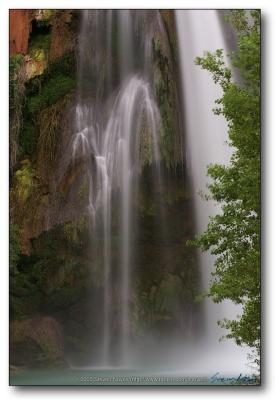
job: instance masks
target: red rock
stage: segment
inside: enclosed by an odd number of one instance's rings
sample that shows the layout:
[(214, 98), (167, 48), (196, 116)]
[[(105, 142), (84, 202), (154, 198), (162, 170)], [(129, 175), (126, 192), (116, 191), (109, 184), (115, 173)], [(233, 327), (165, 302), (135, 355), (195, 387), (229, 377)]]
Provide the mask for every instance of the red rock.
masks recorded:
[(31, 21), (30, 14), (32, 10), (10, 10), (10, 26), (9, 39), (10, 55), (17, 53), (27, 54), (28, 49), (28, 45), (29, 35), (31, 31)]

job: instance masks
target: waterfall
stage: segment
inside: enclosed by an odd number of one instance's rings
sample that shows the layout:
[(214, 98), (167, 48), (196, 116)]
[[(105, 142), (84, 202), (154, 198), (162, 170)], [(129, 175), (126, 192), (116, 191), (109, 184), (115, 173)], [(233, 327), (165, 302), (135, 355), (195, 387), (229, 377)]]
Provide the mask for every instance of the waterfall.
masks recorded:
[[(173, 157), (178, 160), (168, 168), (163, 157), (172, 139), (163, 135), (164, 118), (171, 120), (181, 111), (162, 108), (157, 97), (157, 84), (163, 103), (169, 103), (162, 85), (161, 65), (166, 64), (166, 75), (173, 70), (167, 35), (159, 11), (125, 10), (84, 10), (81, 14), (81, 26), (78, 42), (78, 88), (74, 119), (74, 130), (70, 144), (71, 163), (82, 167), (88, 178), (89, 201), (87, 207), (91, 229), (91, 275), (95, 269), (100, 277), (93, 299), (98, 310), (96, 354), (93, 348), (93, 365), (103, 367), (137, 365), (137, 359), (143, 365), (152, 361), (155, 365), (172, 364), (199, 374), (203, 373), (202, 366), (209, 369), (207, 348), (212, 350), (218, 360), (225, 348), (234, 355), (232, 363), (234, 369), (238, 358), (234, 344), (221, 345), (217, 342), (222, 332), (214, 326), (219, 318), (236, 316), (236, 310), (231, 304), (215, 305), (209, 300), (204, 308), (194, 302), (201, 278), (204, 289), (208, 288), (213, 258), (207, 254), (199, 255), (200, 272), (195, 251), (187, 248), (186, 241), (194, 236), (194, 217), (197, 232), (204, 231), (210, 215), (215, 215), (220, 209), (214, 203), (201, 200), (197, 192), (204, 189), (207, 182), (206, 169), (209, 163), (228, 163), (232, 151), (225, 143), (227, 139), (227, 125), (224, 119), (213, 114), (211, 108), (221, 93), (207, 72), (194, 65), (194, 60), (206, 50), (226, 49), (217, 11), (176, 11), (176, 20), (182, 94), (184, 132), (174, 125), (178, 135), (174, 139)], [(139, 337), (134, 333), (136, 317), (142, 326), (145, 311), (147, 326)], [(148, 196), (151, 202), (148, 215), (143, 219), (142, 201)], [(164, 54), (160, 61), (160, 42)], [(147, 265), (151, 281), (147, 283)], [(165, 339), (158, 339), (160, 331)], [(148, 219), (150, 232), (148, 236)]]
[[(195, 57), (203, 56), (206, 51), (215, 51), (223, 48), (225, 56), (230, 51), (227, 47), (221, 23), (219, 12), (214, 10), (177, 10), (176, 15), (176, 22), (180, 61), (180, 71), (182, 90), (182, 99), (185, 128), (187, 169), (191, 181), (194, 199), (197, 233), (203, 232), (206, 228), (209, 221), (209, 216), (213, 216), (220, 212), (220, 207), (213, 201), (204, 201), (198, 192), (206, 192), (206, 186), (209, 181), (206, 175), (207, 165), (215, 163), (228, 164), (232, 150), (227, 144), (228, 136), (228, 126), (224, 117), (214, 115), (212, 110), (215, 106), (215, 101), (223, 95), (220, 87), (214, 83), (210, 73), (195, 65)], [(246, 352), (229, 341), (219, 344), (218, 339), (224, 332), (217, 325), (217, 320), (225, 318), (235, 319), (241, 308), (234, 306), (230, 301), (225, 301), (221, 304), (214, 304), (211, 300), (207, 300), (205, 309), (206, 313), (206, 329), (204, 339), (208, 346), (212, 346), (215, 353), (226, 351), (230, 358), (233, 354), (237, 361), (239, 356), (245, 364)], [(204, 291), (208, 289), (215, 258), (208, 253), (199, 253)]]
[(132, 27), (133, 23), (132, 18), (132, 14), (130, 10), (119, 10), (119, 36), (120, 58), (120, 69), (122, 79), (133, 70), (133, 32)]
[(119, 249), (119, 281), (118, 294), (120, 306), (117, 324), (119, 332), (120, 349), (119, 364), (125, 365), (128, 358), (131, 334), (130, 319), (130, 306), (132, 246), (134, 219), (133, 202), (138, 192), (137, 183), (143, 157), (143, 147), (140, 134), (143, 125), (147, 126), (152, 150), (152, 160), (159, 171), (159, 146), (158, 131), (160, 127), (160, 116), (148, 78), (141, 68), (138, 74), (134, 72), (132, 13), (128, 10), (119, 10), (117, 20), (119, 27), (119, 47), (120, 67), (118, 90), (113, 91), (111, 75), (115, 72), (112, 67), (112, 33), (114, 16), (112, 11), (84, 10), (82, 14), (81, 28), (79, 38), (79, 74), (78, 79), (79, 85), (78, 102), (75, 108), (76, 133), (72, 137), (71, 150), (73, 162), (77, 162), (77, 159), (88, 159), (89, 191), (89, 212), (92, 228), (91, 239), (96, 252), (96, 257), (103, 260), (103, 276), (102, 336), (100, 364), (106, 366), (111, 364), (110, 354), (111, 338), (114, 334), (112, 326), (113, 302), (114, 289), (111, 284), (114, 267), (112, 260), (111, 232), (114, 213), (119, 215), (120, 244)]
[[(177, 31), (178, 35), (182, 85), (182, 98), (184, 109), (185, 126), (187, 146), (186, 150), (187, 158), (187, 171), (192, 181), (196, 211), (197, 231), (202, 232), (206, 227), (210, 216), (214, 216), (221, 209), (212, 201), (206, 201), (199, 196), (199, 191), (205, 191), (208, 180), (206, 174), (207, 166), (212, 163), (228, 163), (231, 153), (230, 148), (226, 145), (227, 137), (227, 124), (224, 118), (213, 114), (212, 109), (215, 104), (215, 100), (221, 97), (222, 93), (221, 89), (215, 85), (209, 72), (201, 70), (194, 62), (195, 58), (203, 55), (205, 51), (214, 51), (218, 49), (226, 49), (226, 45), (223, 37), (217, 10), (191, 10), (185, 11), (176, 11)], [(201, 264), (205, 266), (202, 270), (204, 289), (208, 289), (211, 269), (215, 258), (204, 253), (201, 257)], [(213, 326), (218, 318), (212, 307), (207, 318), (208, 326)]]

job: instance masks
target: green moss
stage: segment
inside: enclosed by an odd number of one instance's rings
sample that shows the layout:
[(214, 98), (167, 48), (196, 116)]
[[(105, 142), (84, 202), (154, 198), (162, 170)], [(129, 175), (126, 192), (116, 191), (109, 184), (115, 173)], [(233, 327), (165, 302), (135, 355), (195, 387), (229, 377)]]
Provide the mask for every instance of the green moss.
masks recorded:
[(36, 149), (38, 136), (38, 129), (35, 123), (31, 121), (26, 121), (24, 125), (23, 126), (22, 132), (20, 136), (20, 151), (22, 155), (30, 155), (34, 153)]
[(31, 97), (28, 101), (28, 109), (29, 113), (33, 114), (38, 112), (44, 108), (56, 102), (62, 97), (75, 88), (75, 80), (69, 77), (61, 75), (55, 76), (45, 83), (41, 90), (41, 93), (35, 96)]
[(155, 92), (160, 111), (162, 123), (162, 128), (159, 133), (161, 141), (160, 142), (161, 152), (162, 158), (167, 168), (171, 168), (174, 163), (174, 146), (177, 129), (175, 121), (175, 106), (174, 93), (175, 89), (173, 85), (169, 63), (166, 57), (162, 52), (161, 43), (158, 35), (155, 35), (153, 42), (155, 69), (154, 76)]
[[(76, 83), (75, 78), (75, 58), (73, 53), (68, 53), (54, 63), (50, 64), (43, 74), (35, 77), (26, 82), (26, 100), (23, 114), (24, 118), (23, 125), (23, 129), (20, 135), (20, 139), (21, 155), (32, 155), (36, 152), (39, 135), (39, 128), (40, 112), (50, 106), (55, 104), (67, 94), (73, 92)], [(63, 111), (60, 108), (59, 113)]]
[(160, 108), (160, 112), (162, 119), (162, 128), (160, 132), (161, 142), (161, 153), (165, 163), (168, 168), (172, 166), (173, 158), (173, 154), (175, 135), (176, 128), (175, 125), (175, 119), (174, 112), (171, 99), (172, 93), (168, 83), (161, 79), (156, 82), (156, 94), (157, 98)]
[(29, 160), (25, 160), (21, 162), (22, 166), (21, 169), (17, 170), (15, 173), (15, 187), (14, 189), (19, 202), (25, 203), (29, 197), (31, 193), (36, 186), (35, 179), (34, 181), (35, 174), (33, 169)]
[(76, 61), (74, 52), (70, 52), (65, 54), (53, 63), (50, 64), (46, 74), (48, 77), (52, 77), (56, 75), (63, 75), (67, 77), (74, 78), (75, 80), (76, 66)]
[(174, 11), (170, 10), (161, 10), (161, 15), (165, 25), (167, 33), (170, 46), (174, 60), (177, 62), (178, 58), (177, 39), (175, 23), (174, 17)]
[(19, 243), (19, 233), (20, 233), (18, 225), (15, 224), (11, 222), (9, 228), (9, 255), (10, 267), (11, 273), (16, 273), (17, 271), (17, 266), (19, 259), (20, 250)]
[(182, 285), (181, 279), (177, 276), (173, 274), (167, 273), (160, 282), (149, 287), (146, 291), (142, 291), (134, 300), (134, 308), (133, 323), (136, 334), (140, 334), (149, 329), (154, 329), (160, 322), (163, 324), (174, 320), (174, 312), (179, 306), (185, 294)]
[(81, 184), (78, 191), (78, 199), (79, 197), (80, 204), (84, 205), (87, 204), (88, 197), (89, 195), (89, 185), (87, 176), (85, 175), (82, 180)]
[(37, 282), (37, 278), (33, 275), (33, 271), (32, 267), (35, 259), (34, 257), (25, 257), (18, 253), (17, 264), (17, 268), (10, 270), (10, 318), (21, 318), (32, 314), (37, 311), (42, 298), (43, 294), (39, 292), (36, 282)]
[(24, 100), (25, 82), (25, 77), (23, 71), (21, 67), (24, 61), (24, 56), (20, 54), (16, 54), (11, 56), (9, 60), (9, 107), (10, 117), (9, 121), (10, 125), (10, 165), (12, 170), (16, 166), (19, 150), (19, 141), (20, 133), (22, 126), (22, 111)]
[(29, 82), (27, 86), (27, 94), (28, 98), (27, 105), (27, 110), (30, 114), (34, 114), (47, 107), (57, 102), (62, 97), (75, 88), (75, 61), (73, 53), (67, 54), (56, 62), (50, 65), (41, 77), (36, 77)]
[(50, 38), (50, 34), (48, 33), (46, 34), (39, 34), (34, 36), (31, 40), (29, 46), (29, 53), (31, 57), (32, 58), (37, 61), (44, 61), (47, 59), (47, 55), (49, 50)]
[[(89, 283), (88, 275), (89, 277), (90, 264), (88, 258), (86, 258), (86, 252), (89, 245), (89, 241), (86, 229), (86, 223), (84, 217), (76, 221), (57, 226), (48, 232), (44, 232), (37, 238), (33, 242), (33, 252), (31, 256), (27, 256), (21, 257), (20, 263), (21, 263), (20, 273), (13, 281), (13, 291), (12, 306), (16, 315), (27, 315), (34, 310), (29, 307), (27, 294), (24, 288), (32, 283), (35, 285), (34, 296), (37, 295), (36, 304), (36, 308), (39, 308), (41, 303), (43, 307), (42, 313), (46, 309), (50, 312), (57, 309), (69, 307), (77, 301)], [(21, 299), (22, 306), (20, 310), (20, 303), (17, 299)]]
[(49, 25), (52, 18), (55, 12), (55, 10), (49, 9), (41, 9), (43, 10), (39, 10), (39, 14), (36, 18), (36, 20), (38, 27), (44, 27)]
[(16, 75), (15, 75), (18, 68), (19, 67), (21, 66), (24, 60), (24, 56), (21, 54), (13, 54), (15, 55), (11, 55), (9, 59), (9, 66), (10, 80), (11, 82), (15, 80), (16, 79)]
[(138, 206), (139, 212), (142, 217), (152, 217), (156, 216), (157, 212), (157, 207), (154, 199), (149, 192), (144, 190), (139, 193), (138, 204)]
[(54, 104), (44, 109), (39, 113), (38, 118), (38, 127), (39, 135), (37, 144), (38, 166), (38, 170), (43, 172), (40, 174), (44, 176), (45, 166), (49, 169), (48, 173), (56, 160), (57, 151), (59, 143), (60, 133), (62, 126), (62, 117), (67, 105), (72, 96), (68, 95), (63, 97)]
[(161, 40), (159, 35), (158, 33), (156, 34), (155, 35), (153, 39), (153, 46), (155, 53), (160, 53), (161, 51)]
[(73, 245), (82, 247), (83, 241), (83, 236), (85, 237), (87, 233), (88, 229), (88, 220), (86, 216), (82, 216), (82, 217), (75, 221), (67, 222), (69, 223), (64, 224), (63, 228), (66, 239)]
[(153, 160), (153, 156), (152, 141), (149, 129), (150, 129), (147, 122), (145, 118), (144, 119), (140, 133), (140, 148), (142, 160), (142, 166), (151, 165)]

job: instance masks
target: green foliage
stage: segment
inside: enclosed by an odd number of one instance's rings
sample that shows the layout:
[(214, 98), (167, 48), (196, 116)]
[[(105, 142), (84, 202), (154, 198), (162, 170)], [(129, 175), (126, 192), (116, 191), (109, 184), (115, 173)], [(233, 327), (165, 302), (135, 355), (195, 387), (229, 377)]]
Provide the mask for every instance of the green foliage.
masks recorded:
[(214, 81), (223, 88), (223, 97), (216, 101), (218, 105), (214, 112), (225, 117), (228, 123), (230, 144), (235, 150), (229, 166), (221, 165), (212, 165), (208, 167), (208, 175), (213, 179), (209, 186), (210, 197), (221, 204), (222, 212), (211, 219), (205, 232), (195, 240), (195, 244), (201, 247), (203, 251), (209, 250), (216, 256), (215, 267), (208, 295), (217, 303), (227, 298), (243, 307), (242, 315), (235, 320), (226, 320), (218, 323), (229, 330), (228, 338), (233, 338), (238, 345), (245, 344), (259, 351), (260, 329), (260, 15), (259, 11), (251, 11), (252, 25), (248, 20), (247, 12), (240, 10), (234, 10), (228, 18), (238, 30), (238, 50), (231, 56), (233, 63), (238, 69), (242, 79), (240, 84), (233, 81), (231, 71), (225, 66), (222, 50), (218, 50), (214, 53), (207, 53), (205, 57), (196, 59), (196, 63), (212, 73)]

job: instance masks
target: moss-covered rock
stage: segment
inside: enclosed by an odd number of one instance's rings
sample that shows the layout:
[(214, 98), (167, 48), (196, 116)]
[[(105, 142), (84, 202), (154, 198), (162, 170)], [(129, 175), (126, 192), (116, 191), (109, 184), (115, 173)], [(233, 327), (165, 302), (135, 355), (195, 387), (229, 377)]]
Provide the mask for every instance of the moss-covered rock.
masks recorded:
[(31, 40), (29, 44), (29, 55), (33, 60), (38, 61), (47, 61), (49, 49), (51, 33), (47, 33), (45, 34), (38, 34), (34, 36)]
[(177, 61), (178, 54), (177, 53), (177, 45), (176, 30), (175, 17), (174, 10), (168, 9), (170, 10), (168, 10), (162, 9), (164, 10), (160, 10), (160, 12), (166, 28), (168, 37), (174, 60)]
[(15, 172), (15, 184), (13, 192), (14, 196), (16, 197), (18, 201), (21, 206), (26, 203), (26, 202), (29, 198), (32, 191), (36, 189), (35, 174), (34, 170), (32, 167), (29, 159), (24, 159), (21, 163), (21, 168)]
[(75, 88), (75, 80), (69, 77), (61, 75), (56, 75), (50, 79), (42, 86), (41, 91), (38, 95), (31, 97), (28, 101), (28, 109), (29, 113), (34, 114), (51, 105), (57, 102), (61, 98), (67, 94)]
[(15, 320), (11, 323), (10, 330), (10, 352), (11, 364), (16, 365), (23, 365), (27, 367), (64, 367), (66, 364), (63, 348), (63, 341), (61, 328), (59, 323), (52, 317), (41, 316), (30, 319)]
[(53, 172), (52, 170), (57, 167), (57, 156), (60, 145), (60, 140), (62, 129), (63, 129), (64, 115), (74, 99), (71, 94), (67, 94), (59, 99), (57, 102), (44, 109), (38, 113), (37, 124), (38, 129), (37, 150), (36, 154), (37, 156), (37, 169), (40, 176), (47, 181), (52, 177)]
[[(19, 141), (22, 155), (32, 155), (36, 153), (38, 139), (41, 138), (41, 131), (47, 133), (47, 137), (52, 134), (51, 138), (56, 137), (57, 130), (60, 128), (60, 122), (70, 98), (74, 93), (76, 81), (75, 80), (75, 60), (74, 56), (71, 52), (49, 66), (44, 70), (40, 76), (36, 75), (26, 83), (26, 100), (24, 110), (24, 116), (22, 130)], [(49, 132), (45, 129), (46, 125), (50, 128)], [(37, 62), (33, 63), (37, 65), (44, 62)], [(46, 116), (50, 117), (49, 120), (45, 120)]]
[(76, 40), (76, 36), (75, 32), (73, 28), (73, 18), (74, 12), (71, 10), (56, 10), (52, 22), (52, 28), (50, 41), (49, 56), (49, 62), (51, 63), (63, 57), (67, 53), (71, 53), (74, 49)]
[(9, 109), (10, 145), (10, 168), (12, 172), (18, 160), (19, 152), (19, 138), (22, 127), (23, 115), (23, 108), (25, 97), (25, 81), (26, 77), (24, 63), (24, 57), (20, 54), (15, 54), (10, 57), (9, 68)]
[(34, 11), (34, 19), (38, 22), (39, 26), (43, 26), (46, 24), (50, 24), (51, 22), (51, 20), (56, 11), (52, 9), (39, 9)]
[(159, 131), (161, 155), (165, 165), (169, 169), (182, 162), (181, 157), (181, 131), (179, 125), (179, 110), (177, 98), (178, 97), (177, 88), (175, 81), (176, 72), (175, 69), (175, 61), (172, 48), (168, 35), (163, 22), (154, 33), (152, 41), (154, 67), (153, 76), (155, 90), (155, 94), (160, 111), (162, 125), (162, 129)]
[(76, 246), (78, 249), (83, 247), (83, 245), (87, 244), (87, 235), (89, 231), (89, 219), (88, 215), (83, 215), (77, 220), (68, 222), (63, 225), (63, 227), (64, 233), (66, 238), (72, 246)]
[(9, 255), (10, 269), (11, 273), (16, 273), (17, 271), (17, 266), (19, 259), (20, 250), (19, 243), (19, 235), (20, 233), (18, 225), (14, 224), (15, 223), (10, 222), (9, 229)]
[(40, 51), (36, 53), (36, 58), (32, 59), (28, 57), (26, 57), (25, 62), (25, 67), (26, 79), (31, 79), (36, 76), (42, 75), (45, 70), (47, 66), (47, 63), (45, 59), (45, 54), (41, 51), (40, 53)]

